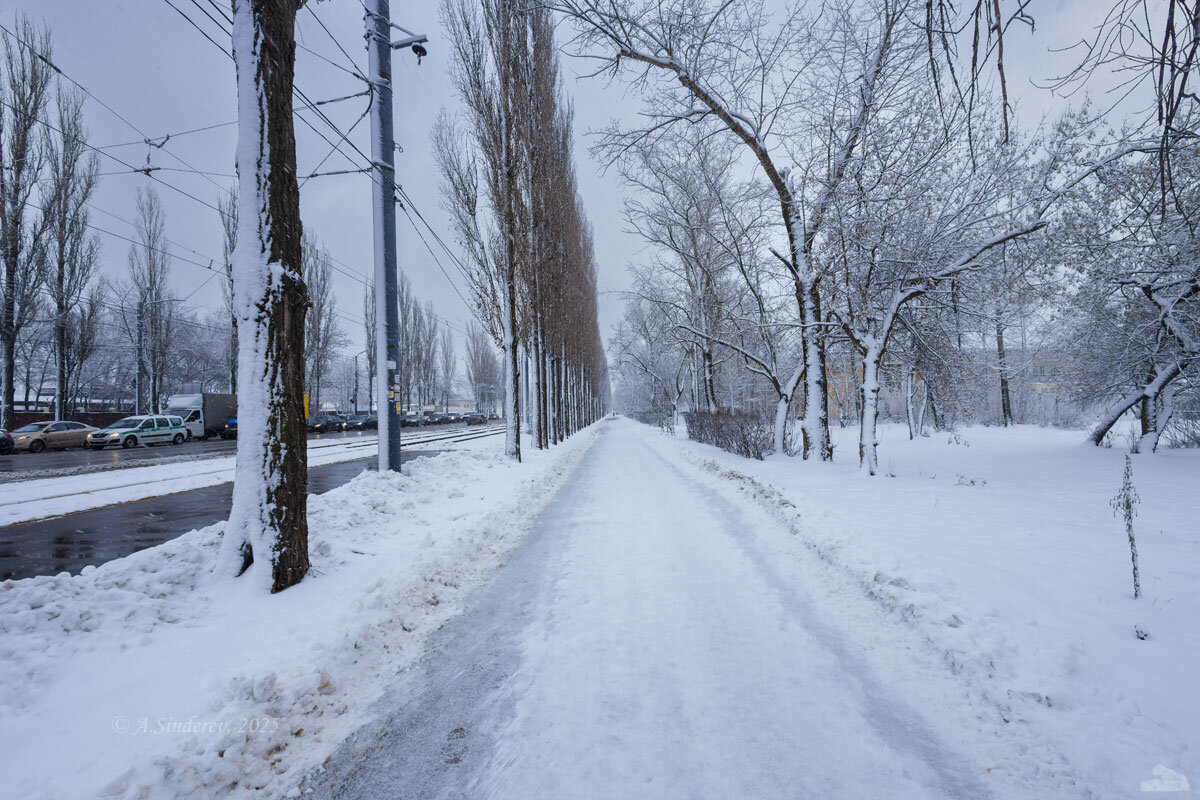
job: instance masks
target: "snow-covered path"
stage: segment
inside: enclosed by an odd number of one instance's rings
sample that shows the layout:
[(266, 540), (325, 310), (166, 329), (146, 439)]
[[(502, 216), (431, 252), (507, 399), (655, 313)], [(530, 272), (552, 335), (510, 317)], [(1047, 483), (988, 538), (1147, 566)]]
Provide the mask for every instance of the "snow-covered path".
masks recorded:
[(871, 798), (989, 797), (977, 768), (936, 737), (919, 713), (896, 697), (866, 664), (853, 640), (821, 621), (806, 590), (777, 567), (759, 517), (748, 518), (739, 505), (714, 496), (649, 428), (613, 421), (541, 517), (528, 539), (468, 612), (435, 636), (427, 662), (384, 699), (395, 709), (342, 747), (315, 793), (317, 797), (680, 798)]

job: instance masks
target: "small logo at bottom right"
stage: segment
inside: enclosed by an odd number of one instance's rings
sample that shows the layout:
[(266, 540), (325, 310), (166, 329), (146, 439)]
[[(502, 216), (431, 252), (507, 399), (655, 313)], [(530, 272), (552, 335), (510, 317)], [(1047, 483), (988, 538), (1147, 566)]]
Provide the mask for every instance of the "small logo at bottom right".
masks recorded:
[(1140, 787), (1142, 792), (1186, 792), (1191, 790), (1187, 777), (1179, 772), (1160, 764), (1154, 767), (1152, 771), (1152, 778), (1141, 782)]

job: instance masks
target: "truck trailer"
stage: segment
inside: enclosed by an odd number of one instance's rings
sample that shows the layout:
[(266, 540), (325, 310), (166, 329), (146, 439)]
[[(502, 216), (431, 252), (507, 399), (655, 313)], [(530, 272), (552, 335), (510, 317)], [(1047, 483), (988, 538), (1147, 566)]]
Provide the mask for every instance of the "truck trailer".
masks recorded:
[(174, 395), (168, 404), (169, 413), (182, 417), (190, 438), (204, 438), (221, 435), (225, 429), (226, 421), (237, 416), (236, 394), (199, 393)]

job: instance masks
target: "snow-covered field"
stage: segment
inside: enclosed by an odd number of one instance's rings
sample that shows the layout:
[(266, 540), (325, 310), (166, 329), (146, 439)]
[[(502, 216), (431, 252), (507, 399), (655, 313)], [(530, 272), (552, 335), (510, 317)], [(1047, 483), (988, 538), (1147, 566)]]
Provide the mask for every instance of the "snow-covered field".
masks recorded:
[(521, 466), (497, 455), (498, 439), (487, 448), (462, 449), (410, 462), (404, 475), (368, 473), (309, 501), (312, 572), (300, 585), (275, 596), (257, 594), (245, 582), (211, 574), (223, 525), (217, 524), (72, 577), (43, 577), (0, 583), (0, 750), (5, 764), (2, 793), (14, 797), (208, 797), (228, 789), (270, 797), (285, 796), (352, 731), (368, 721), (368, 709), (392, 677), (422, 653), (425, 636), (461, 609), (464, 597), (500, 564), (596, 436), (593, 429), (546, 453), (530, 452)]
[(1125, 451), (1084, 445), (1081, 433), (1022, 426), (1013, 429), (975, 428), (908, 441), (906, 427), (884, 426), (880, 460), (886, 475), (870, 478), (857, 470), (854, 431), (842, 430), (835, 466), (775, 458), (759, 463), (685, 440), (663, 438), (663, 447), (677, 447), (710, 474), (715, 491), (734, 487), (791, 529), (815, 566), (808, 574), (831, 622), (856, 630), (878, 667), (943, 725), (948, 736), (957, 734), (1011, 796), (1139, 797), (1141, 790), (1183, 786), (1176, 773), (1200, 781), (1200, 452), (1168, 450), (1133, 457), (1134, 484), (1142, 500), (1136, 518), (1143, 598), (1133, 599), (1128, 539), (1108, 503), (1121, 485)]
[[(804, 758), (831, 759), (813, 774), (855, 769), (852, 753), (869, 754), (861, 775), (829, 779), (827, 796), (862, 797), (887, 764), (911, 797), (925, 781), (956, 797), (945, 776), (959, 776), (978, 796), (1124, 798), (1181, 786), (1200, 775), (1200, 693), (1195, 690), (1200, 647), (1200, 451), (1169, 451), (1133, 457), (1143, 598), (1133, 600), (1126, 533), (1107, 503), (1120, 487), (1124, 452), (1086, 446), (1077, 431), (972, 428), (909, 442), (903, 427), (884, 427), (880, 476), (870, 479), (856, 468), (852, 431), (844, 431), (834, 466), (781, 458), (753, 462), (628, 421), (616, 420), (514, 466), (489, 447), (416, 460), (403, 476), (368, 474), (309, 501), (313, 571), (303, 583), (275, 597), (256, 594), (243, 582), (212, 575), (220, 524), (75, 576), (0, 583), (0, 747), (6, 766), (4, 791), (16, 797), (201, 797), (226, 794), (277, 797), (300, 791), (345, 738), (386, 711), (378, 700), (425, 651), (428, 635), (458, 613), (511, 552), (599, 435), (608, 436), (541, 524), (560, 531), (565, 570), (538, 567), (553, 600), (518, 637), (524, 651), (516, 714), (494, 754), (479, 753), (491, 786), (539, 786), (556, 777), (534, 769), (569, 743), (577, 747), (581, 764), (554, 764), (556, 773), (602, 775), (608, 752), (624, 754), (639, 740), (646, 773), (665, 779), (646, 795), (672, 796), (668, 769), (698, 765), (681, 787), (739, 757), (745, 762), (726, 785), (741, 785), (752, 767), (768, 777), (804, 768)], [(826, 718), (825, 734), (805, 732), (811, 753), (764, 728), (739, 740), (732, 731), (795, 707), (799, 729)], [(678, 724), (650, 713), (679, 692), (695, 694)], [(947, 743), (920, 763), (893, 759), (906, 735), (920, 746)], [(613, 713), (612, 698), (626, 698), (646, 716), (644, 727), (621, 733), (633, 717)], [(816, 645), (790, 656), (778, 648), (804, 635), (833, 646), (831, 659)], [(896, 741), (876, 753), (861, 733), (884, 730)], [(631, 782), (628, 774), (588, 785), (588, 797)], [(721, 665), (734, 671), (724, 686), (702, 682)], [(545, 716), (574, 722), (548, 730), (529, 728)], [(670, 733), (689, 730), (706, 734), (671, 745)], [(714, 741), (726, 741), (726, 752), (691, 752)], [(602, 699), (593, 718), (578, 704)], [(783, 687), (804, 672), (792, 698)], [(796, 759), (772, 771), (769, 759)]]

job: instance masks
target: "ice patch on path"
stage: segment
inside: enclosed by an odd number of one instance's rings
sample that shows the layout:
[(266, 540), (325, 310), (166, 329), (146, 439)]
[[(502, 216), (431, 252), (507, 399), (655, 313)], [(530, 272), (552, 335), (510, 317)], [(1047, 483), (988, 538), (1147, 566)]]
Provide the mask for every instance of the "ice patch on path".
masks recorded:
[(274, 596), (257, 593), (245, 582), (212, 574), (223, 525), (214, 525), (82, 573), (0, 582), (0, 753), (4, 751), (6, 790), (20, 797), (137, 797), (288, 796), (351, 732), (370, 720), (371, 705), (401, 671), (422, 654), (427, 635), (462, 610), (470, 591), (481, 585), (521, 540), (528, 525), (586, 451), (598, 432), (594, 427), (548, 452), (530, 452), (520, 466), (493, 452), (455, 451), (407, 463), (404, 474), (365, 472), (346, 485), (309, 500), (311, 572), (300, 585)]

